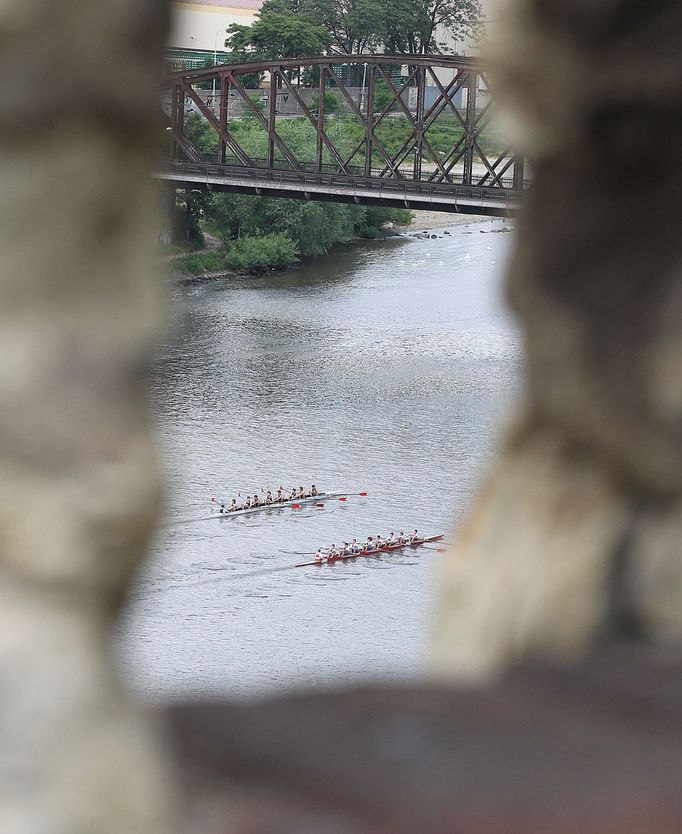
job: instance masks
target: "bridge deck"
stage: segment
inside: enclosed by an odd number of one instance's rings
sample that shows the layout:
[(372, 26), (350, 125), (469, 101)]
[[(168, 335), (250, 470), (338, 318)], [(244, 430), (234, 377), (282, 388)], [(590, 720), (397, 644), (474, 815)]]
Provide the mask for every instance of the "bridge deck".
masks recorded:
[(523, 195), (511, 189), (427, 182), (407, 179), (402, 180), (262, 168), (250, 168), (212, 163), (179, 161), (163, 163), (155, 177), (186, 187), (203, 187), (212, 190), (328, 201), (356, 203), (494, 216), (509, 216), (517, 211)]

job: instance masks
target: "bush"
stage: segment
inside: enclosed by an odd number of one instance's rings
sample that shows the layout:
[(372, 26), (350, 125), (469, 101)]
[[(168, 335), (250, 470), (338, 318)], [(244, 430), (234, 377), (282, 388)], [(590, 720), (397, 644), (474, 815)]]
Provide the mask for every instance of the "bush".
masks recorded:
[(379, 237), (382, 227), (388, 223), (393, 223), (397, 225), (407, 225), (411, 222), (413, 215), (411, 211), (405, 209), (401, 209), (374, 207), (367, 207), (365, 211), (365, 216), (361, 223), (357, 223), (356, 232), (360, 237), (372, 239)]
[(253, 237), (244, 237), (234, 242), (226, 253), (226, 262), (229, 268), (239, 271), (250, 272), (254, 273), (267, 271), (271, 269), (283, 269), (298, 262), (298, 251), (294, 242), (286, 234), (279, 233)]
[(286, 234), (269, 234), (258, 237), (244, 237), (230, 244), (229, 248), (208, 252), (197, 253), (178, 259), (175, 263), (177, 270), (184, 274), (195, 275), (217, 272), (233, 271), (237, 272), (258, 273), (276, 269), (283, 269), (298, 262), (298, 252), (295, 244)]

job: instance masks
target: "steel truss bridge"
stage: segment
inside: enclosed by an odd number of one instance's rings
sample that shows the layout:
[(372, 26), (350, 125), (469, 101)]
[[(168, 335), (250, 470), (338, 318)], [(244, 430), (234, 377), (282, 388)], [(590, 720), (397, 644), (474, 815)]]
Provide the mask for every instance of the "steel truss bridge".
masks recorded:
[[(528, 183), (524, 175), (524, 161), (494, 135), (491, 123), (495, 108), (484, 67), (477, 59), (449, 56), (359, 55), (251, 62), (173, 73), (164, 79), (165, 108), (162, 115), (169, 138), (169, 154), (157, 173), (158, 178), (189, 188), (205, 188), (243, 193), (503, 216), (514, 212)], [(187, 109), (198, 113), (216, 133), (218, 154), (209, 156), (201, 153), (186, 134)], [(261, 150), (256, 157), (241, 145), (235, 120), (251, 119), (261, 137)], [(311, 141), (306, 159), (283, 123), (294, 115), (308, 123)], [(245, 87), (246, 75), (268, 73), (269, 85), (258, 102)], [(334, 92), (344, 107), (344, 115), (325, 113), (325, 93)], [(352, 141), (338, 127), (352, 122), (355, 126)], [(352, 87), (343, 77), (362, 76), (362, 88)], [(397, 142), (388, 138), (397, 125), (402, 131)], [(408, 76), (395, 80), (404, 66)], [(216, 94), (208, 100), (207, 88)], [(305, 77), (305, 90), (298, 82)], [(316, 98), (312, 101), (311, 80)]]

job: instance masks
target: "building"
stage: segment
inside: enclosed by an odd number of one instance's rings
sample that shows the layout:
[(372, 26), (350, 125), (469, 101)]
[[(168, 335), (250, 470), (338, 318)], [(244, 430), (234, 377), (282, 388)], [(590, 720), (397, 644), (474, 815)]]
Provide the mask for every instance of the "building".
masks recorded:
[(261, 0), (177, 0), (171, 3), (172, 27), (168, 41), (167, 60), (169, 70), (193, 69), (212, 64), (216, 58), (219, 63), (225, 55), (224, 44), (227, 28), (233, 24), (249, 25), (253, 23), (262, 4)]

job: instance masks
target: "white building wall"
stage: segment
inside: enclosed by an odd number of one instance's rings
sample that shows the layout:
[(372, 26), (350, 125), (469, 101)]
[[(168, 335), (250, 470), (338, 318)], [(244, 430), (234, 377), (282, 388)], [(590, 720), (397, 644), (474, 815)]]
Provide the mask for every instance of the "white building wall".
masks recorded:
[(250, 25), (255, 20), (260, 3), (253, 0), (234, 0), (230, 5), (213, 3), (204, 4), (185, 2), (172, 2), (172, 26), (167, 45), (172, 48), (194, 50), (224, 50), (225, 30), (232, 24)]

